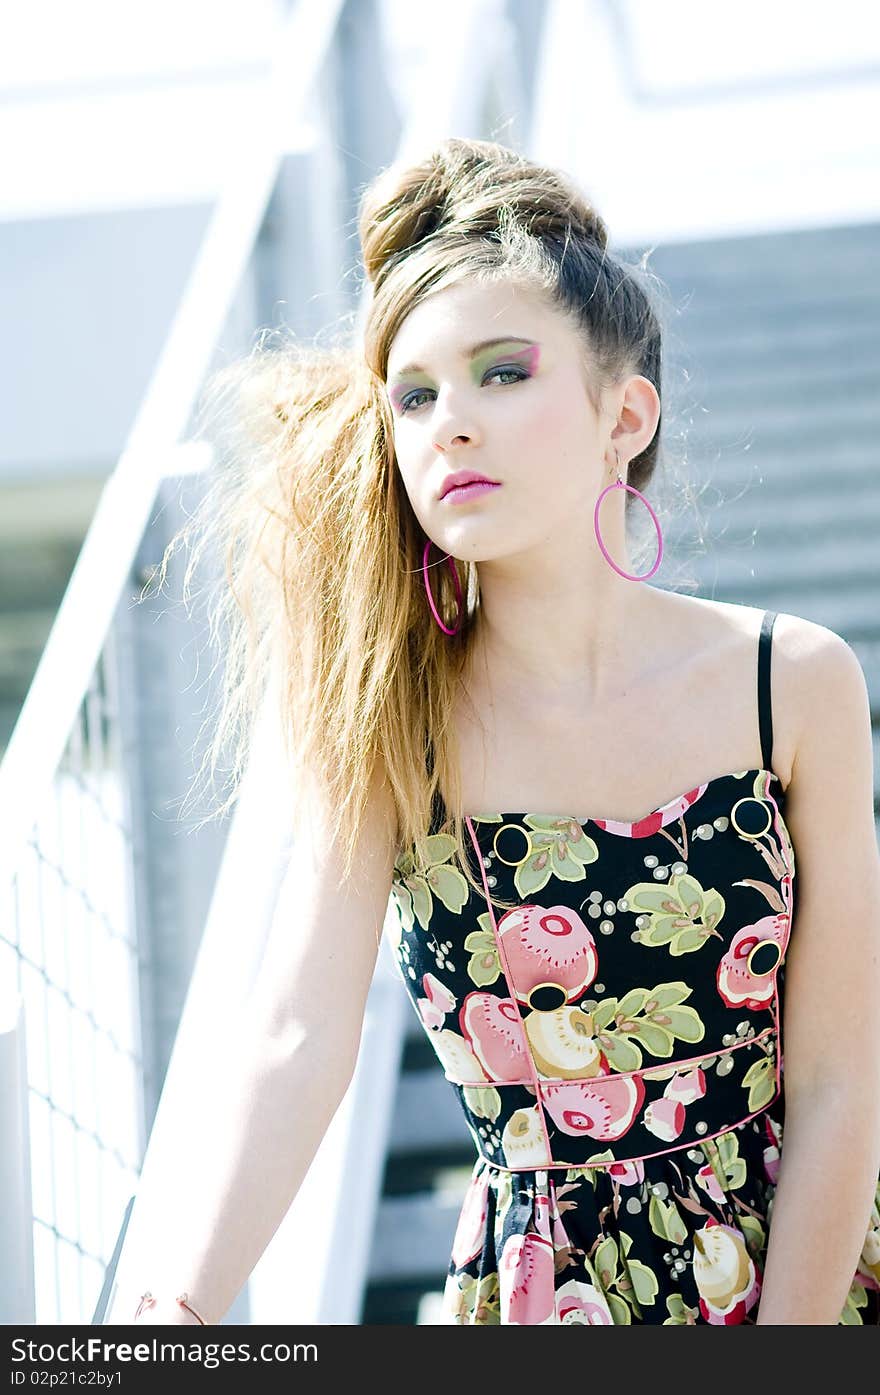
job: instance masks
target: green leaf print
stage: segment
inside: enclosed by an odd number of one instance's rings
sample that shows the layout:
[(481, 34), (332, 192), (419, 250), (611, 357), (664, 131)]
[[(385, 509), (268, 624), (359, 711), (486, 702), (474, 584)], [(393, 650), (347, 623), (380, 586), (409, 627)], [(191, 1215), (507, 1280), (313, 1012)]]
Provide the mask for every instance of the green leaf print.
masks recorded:
[(637, 1318), (641, 1318), (641, 1311), (635, 1291), (634, 1285), (632, 1280), (627, 1273), (623, 1273), (619, 1278), (617, 1282), (617, 1288), (620, 1295), (626, 1303), (630, 1305)]
[(426, 879), (430, 886), (434, 896), (448, 909), (456, 913), (460, 913), (469, 896), (466, 879), (457, 869), (449, 866), (435, 866), (426, 875)]
[(653, 1271), (641, 1262), (633, 1260), (627, 1262), (627, 1271), (632, 1282), (636, 1297), (640, 1305), (648, 1305), (653, 1304), (659, 1289), (658, 1281)]
[(658, 1197), (652, 1194), (650, 1198), (648, 1211), (650, 1227), (654, 1233), (663, 1239), (678, 1245), (682, 1244), (687, 1236), (687, 1228), (674, 1202), (665, 1202)]
[(597, 1039), (611, 1067), (622, 1073), (628, 1073), (638, 1070), (642, 1063), (642, 1053), (629, 1037), (619, 1033), (600, 1033)]
[(680, 1004), (690, 995), (692, 989), (687, 983), (680, 981), (675, 981), (656, 986), (652, 991), (646, 1005), (646, 1009), (649, 1013), (658, 1008), (666, 1008)]
[(738, 1223), (744, 1235), (748, 1252), (753, 1259), (757, 1258), (763, 1251), (766, 1239), (766, 1232), (764, 1227), (758, 1219), (748, 1214), (738, 1215)]
[(854, 1281), (850, 1289), (843, 1309), (839, 1319), (839, 1324), (846, 1325), (863, 1325), (863, 1320), (858, 1310), (866, 1306), (868, 1300), (866, 1291), (863, 1285)]
[(702, 1040), (705, 1027), (694, 1009), (679, 1004), (693, 991), (685, 982), (659, 984), (654, 989), (638, 987), (631, 990), (619, 1001), (613, 997), (602, 1000), (591, 1009), (595, 1038), (612, 1068), (623, 1073), (638, 1070), (642, 1064), (642, 1049), (657, 1057), (670, 1057), (675, 1039), (691, 1042)]
[(392, 896), (398, 916), (399, 925), (394, 928), (393, 949), (398, 949), (403, 932), (410, 933), (414, 922), (414, 911), (412, 891), (402, 880), (396, 879), (392, 883)]
[(463, 1096), (468, 1108), (478, 1117), (487, 1119), (494, 1123), (501, 1111), (501, 1098), (497, 1089), (491, 1086), (463, 1086)]
[(670, 1316), (664, 1320), (663, 1325), (695, 1325), (699, 1310), (695, 1308), (688, 1307), (679, 1293), (674, 1293), (666, 1296), (666, 1305)]
[(709, 1139), (702, 1143), (702, 1152), (713, 1173), (718, 1184), (725, 1192), (739, 1188), (746, 1182), (747, 1170), (744, 1160), (739, 1156), (737, 1136), (733, 1133), (721, 1134), (717, 1139)]
[[(747, 1168), (744, 1160), (740, 1157), (738, 1149), (738, 1139), (733, 1132), (720, 1135), (717, 1140), (708, 1140), (704, 1146), (710, 1153), (710, 1160), (722, 1187), (733, 1190), (743, 1186), (747, 1177)], [(718, 1165), (716, 1168), (715, 1157), (711, 1154), (717, 1155)]]
[[(656, 1276), (650, 1268), (639, 1261), (627, 1258), (633, 1244), (631, 1236), (621, 1230), (619, 1248), (613, 1237), (607, 1236), (599, 1243), (592, 1260), (598, 1282), (612, 1310), (615, 1323), (630, 1323), (630, 1306), (637, 1316), (641, 1317), (641, 1304), (653, 1304), (659, 1287)], [(609, 1292), (613, 1287), (617, 1290), (616, 1294)]]
[(725, 911), (725, 902), (718, 890), (714, 888), (704, 892), (702, 911), (704, 922), (714, 928), (720, 923)]
[[(585, 1179), (589, 1180), (595, 1187), (597, 1170), (595, 1166), (587, 1166), (583, 1167), (567, 1169), (565, 1176), (565, 1183), (571, 1183)], [(616, 1157), (610, 1149), (592, 1156), (586, 1161), (591, 1164), (597, 1164), (607, 1162), (613, 1163)]]
[(640, 1021), (633, 1024), (631, 1031), (652, 1055), (662, 1057), (667, 1057), (671, 1054), (673, 1045), (673, 1035), (669, 1032), (650, 1021)]
[(477, 918), (483, 929), (469, 933), (465, 939), (464, 948), (472, 954), (468, 964), (468, 975), (477, 987), (485, 987), (495, 982), (501, 974), (501, 967), (497, 947), (491, 925), (487, 929), (483, 923), (488, 919), (488, 915), (482, 915)]
[(637, 987), (629, 991), (619, 1002), (617, 1008), (617, 1013), (625, 1018), (633, 1017), (643, 1010), (649, 995), (649, 989)]
[(459, 1274), (456, 1281), (450, 1280), (450, 1284), (457, 1281), (458, 1291), (452, 1309), (455, 1323), (462, 1325), (500, 1325), (500, 1299), (499, 1278), (497, 1272), (493, 1272), (478, 1280), (465, 1273)]
[(613, 1237), (607, 1237), (600, 1242), (595, 1254), (593, 1261), (603, 1291), (616, 1282), (619, 1255), (617, 1245)]
[(670, 914), (662, 917), (658, 917), (653, 921), (649, 932), (643, 926), (640, 931), (640, 940), (644, 943), (649, 943), (652, 947), (670, 943), (681, 928), (678, 923), (678, 915)]
[(628, 908), (642, 917), (649, 916), (648, 925), (643, 920), (639, 927), (639, 942), (653, 948), (668, 944), (670, 955), (677, 956), (698, 950), (711, 936), (718, 936), (717, 926), (725, 911), (725, 900), (715, 889), (705, 890), (691, 873), (673, 875), (666, 884), (644, 882), (634, 884), (624, 892)]
[(678, 956), (698, 950), (706, 940), (707, 934), (703, 926), (691, 926), (683, 930), (672, 938), (669, 946), (671, 955)]
[(409, 850), (399, 856), (394, 865), (397, 875), (392, 882), (392, 891), (404, 929), (411, 930), (414, 918), (424, 930), (429, 928), (435, 897), (450, 911), (459, 913), (468, 900), (469, 888), (464, 875), (449, 863), (455, 848), (455, 841), (450, 834), (432, 834), (426, 840), (427, 866), (417, 865), (413, 852)]
[(617, 1012), (618, 1002), (617, 998), (608, 998), (603, 1000), (591, 1012), (594, 1028), (598, 1032), (605, 1028), (614, 1018)]
[(751, 1113), (759, 1110), (773, 1099), (776, 1089), (774, 1061), (770, 1058), (764, 1055), (760, 1060), (754, 1062), (743, 1076), (742, 1085), (749, 1088), (748, 1106)]
[(496, 1202), (495, 1229), (495, 1235), (496, 1245), (500, 1246), (500, 1238), (507, 1213), (513, 1201), (513, 1191), (512, 1174), (508, 1172), (501, 1172), (495, 1185)]
[(585, 867), (599, 859), (598, 845), (586, 833), (579, 823), (571, 818), (548, 818), (528, 814), (522, 822), (529, 831), (531, 852), (516, 868), (514, 883), (519, 895), (525, 899), (545, 886), (552, 876), (564, 881), (576, 882), (585, 880)]
[(692, 1008), (687, 1006), (679, 1006), (656, 1012), (652, 1015), (655, 1023), (662, 1026), (672, 1033), (675, 1038), (693, 1043), (700, 1041), (704, 1036), (704, 1026), (696, 1011)]
[(614, 1325), (631, 1325), (631, 1312), (627, 1303), (622, 1299), (611, 1293), (606, 1293), (605, 1298), (612, 1315)]

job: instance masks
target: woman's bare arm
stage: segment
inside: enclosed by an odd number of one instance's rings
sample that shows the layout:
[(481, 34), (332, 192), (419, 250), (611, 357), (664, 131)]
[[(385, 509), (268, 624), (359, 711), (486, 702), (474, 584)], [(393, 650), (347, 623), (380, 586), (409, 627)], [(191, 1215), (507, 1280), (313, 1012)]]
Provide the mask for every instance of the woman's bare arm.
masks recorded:
[(758, 1324), (836, 1324), (846, 1301), (865, 1239), (880, 1165), (880, 867), (873, 812), (873, 760), (868, 693), (856, 654), (834, 633), (811, 625), (802, 670), (802, 725), (785, 806), (796, 857), (798, 904), (786, 958), (783, 1034), (785, 1107), (780, 1170), (772, 1214)]
[[(184, 1290), (209, 1323), (217, 1323), (231, 1306), (290, 1207), (353, 1075), (382, 926), (390, 894), (396, 845), (396, 823), (389, 788), (377, 773), (368, 795), (368, 809), (350, 879), (343, 878), (340, 854), (327, 835), (318, 797), (310, 804), (308, 824), (297, 831), (270, 940), (256, 985), (208, 1078), (191, 1081), (195, 1148), (180, 1159), (178, 1189), (169, 1197), (138, 1292), (148, 1288), (158, 1300), (138, 1321), (186, 1324), (197, 1321), (173, 1301)], [(138, 1298), (115, 1306), (111, 1321), (131, 1322)]]

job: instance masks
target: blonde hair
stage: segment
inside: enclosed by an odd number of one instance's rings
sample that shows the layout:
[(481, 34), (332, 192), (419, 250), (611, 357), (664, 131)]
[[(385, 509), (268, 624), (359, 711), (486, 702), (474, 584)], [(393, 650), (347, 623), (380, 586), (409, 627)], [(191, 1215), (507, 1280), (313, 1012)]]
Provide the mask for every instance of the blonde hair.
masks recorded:
[[(391, 342), (408, 313), (427, 295), (459, 282), (516, 282), (545, 297), (582, 335), (584, 385), (597, 411), (603, 390), (635, 372), (661, 390), (661, 331), (644, 274), (608, 253), (606, 226), (599, 214), (563, 175), (492, 141), (445, 140), (422, 161), (384, 169), (360, 196), (358, 228), (370, 299), (362, 343), (301, 344), (281, 331), (263, 332), (249, 354), (218, 371), (205, 386), (201, 413), (214, 435), (216, 474), (201, 506), (168, 546), (160, 570), (160, 586), (173, 548), (192, 543), (185, 581), (187, 590), (203, 550), (214, 547), (225, 561), (225, 577), (211, 608), (210, 633), (224, 657), (221, 705), (200, 773), (213, 778), (226, 750), (231, 748), (230, 793), (215, 810), (224, 814), (235, 800), (250, 748), (253, 719), (274, 672), (280, 679), (281, 716), (295, 797), (308, 791), (294, 771), (321, 771), (346, 866), (350, 870), (368, 788), (379, 758), (395, 799), (398, 833), (397, 876), (412, 889), (442, 885), (443, 868), (454, 862), (472, 888), (484, 894), (465, 849), (457, 741), (451, 719), (480, 603), (477, 566), (455, 560), (466, 608), (458, 634), (447, 637), (431, 615), (420, 571), (425, 540), (396, 467), (391, 416), (384, 388)], [(453, 578), (446, 562), (430, 569), (435, 604), (449, 626), (458, 613)], [(643, 491), (655, 473), (660, 423), (649, 446), (629, 463), (628, 481)], [(448, 815), (432, 835), (434, 816), (444, 805)]]

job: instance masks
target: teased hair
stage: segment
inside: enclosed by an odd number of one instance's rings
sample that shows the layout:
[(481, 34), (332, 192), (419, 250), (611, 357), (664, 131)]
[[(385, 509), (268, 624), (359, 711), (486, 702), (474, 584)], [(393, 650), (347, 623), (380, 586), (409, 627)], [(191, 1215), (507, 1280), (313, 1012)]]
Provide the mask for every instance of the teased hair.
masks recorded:
[[(480, 600), (477, 566), (455, 560), (467, 608), (458, 635), (444, 635), (431, 614), (420, 572), (425, 536), (415, 517), (396, 466), (391, 415), (384, 390), (390, 344), (407, 315), (427, 295), (457, 283), (513, 282), (541, 295), (581, 332), (584, 386), (597, 411), (603, 391), (631, 374), (642, 374), (661, 394), (661, 327), (648, 273), (611, 256), (602, 217), (563, 175), (492, 141), (445, 139), (421, 162), (387, 167), (362, 192), (357, 218), (370, 301), (361, 342), (342, 335), (328, 346), (305, 344), (279, 330), (263, 332), (249, 354), (216, 372), (205, 387), (201, 411), (214, 440), (216, 476), (195, 515), (167, 547), (160, 575), (177, 543), (194, 540), (186, 584), (206, 546), (224, 558), (226, 575), (213, 604), (210, 631), (223, 653), (222, 703), (202, 769), (213, 773), (230, 748), (229, 796), (216, 807), (221, 814), (234, 802), (250, 749), (253, 717), (273, 675), (277, 675), (294, 798), (308, 789), (293, 771), (320, 771), (349, 871), (367, 792), (378, 757), (393, 792), (399, 837), (396, 875), (415, 893), (442, 887), (442, 864), (453, 863), (482, 895), (461, 805), (458, 749), (451, 718)], [(654, 475), (660, 448), (660, 423), (649, 445), (628, 464), (627, 481), (643, 492)], [(452, 576), (446, 561), (431, 568), (434, 601), (449, 625), (457, 610)], [(441, 798), (448, 816), (441, 830), (429, 834)]]

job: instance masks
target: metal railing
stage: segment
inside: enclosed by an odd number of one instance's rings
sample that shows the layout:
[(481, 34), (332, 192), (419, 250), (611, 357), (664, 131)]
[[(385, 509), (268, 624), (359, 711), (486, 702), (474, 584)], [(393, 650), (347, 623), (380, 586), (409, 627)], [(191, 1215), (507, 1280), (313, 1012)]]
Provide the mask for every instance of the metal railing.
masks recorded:
[[(145, 570), (166, 538), (182, 482), (197, 483), (211, 463), (209, 447), (187, 439), (196, 403), (225, 329), (238, 324), (248, 336), (270, 201), (291, 155), (307, 161), (343, 144), (333, 128), (308, 120), (329, 61), (377, 92), (376, 73), (358, 74), (357, 31), (377, 13), (369, 5), (299, 0), (280, 33), (275, 62), (254, 122), (253, 145), (217, 203), (159, 361), (120, 458), (105, 487), (0, 768), (0, 984), (0, 1180), (4, 1183), (0, 1251), (14, 1259), (0, 1286), (0, 1322), (103, 1322), (126, 1310), (126, 1285), (143, 1287), (137, 1238), (161, 1226), (163, 1189), (179, 1157), (187, 1091), (196, 1075), (200, 1042), (224, 1001), (238, 1000), (256, 974), (275, 911), (289, 849), (284, 828), (266, 827), (267, 788), (280, 778), (275, 736), (263, 717), (239, 802), (221, 848), (217, 835), (186, 849), (199, 877), (214, 888), (203, 923), (180, 891), (171, 901), (153, 853), (168, 831), (155, 818), (156, 795), (181, 793), (184, 761), (160, 722), (144, 738), (145, 704), (164, 700), (149, 692), (151, 654), (165, 679), (180, 676), (168, 637), (155, 636), (156, 611), (134, 605)], [(228, 1320), (357, 1322), (403, 1030), (403, 1003), (385, 945), (371, 990), (355, 1079), (289, 1212)], [(463, 0), (448, 6), (431, 59), (434, 74), (386, 160), (454, 132), (480, 135), (512, 74), (504, 0)], [(187, 908), (194, 923), (192, 974), (166, 1069), (157, 1026), (159, 1007), (168, 1012), (157, 945), (185, 938), (185, 926), (172, 923)], [(339, 268), (318, 223), (311, 229), (313, 264), (338, 280)], [(345, 1285), (331, 1257), (344, 1224), (348, 1259)], [(236, 902), (247, 890), (248, 936), (233, 935)], [(312, 131), (315, 149), (292, 151), (290, 132)], [(309, 1271), (292, 1259), (294, 1229), (299, 1253), (307, 1232)], [(355, 191), (346, 188), (344, 215), (350, 213)], [(196, 647), (205, 636), (187, 631)]]
[[(0, 925), (6, 985), (15, 984), (23, 1009), (9, 1031), (27, 1068), (25, 1098), (10, 1085), (3, 1095), (4, 1122), (18, 1116), (20, 1129), (4, 1129), (4, 1151), (21, 1150), (14, 1207), (5, 1194), (4, 1249), (22, 1256), (31, 1224), (36, 1295), (20, 1289), (14, 1301), (22, 1318), (82, 1313), (99, 1283), (120, 1210), (135, 1184), (144, 1138), (141, 1037), (137, 997), (137, 941), (131, 899), (133, 849), (128, 787), (120, 736), (115, 636), (110, 630), (75, 717), (73, 727), (16, 868), (11, 885), (11, 912)], [(30, 1153), (29, 1175), (25, 1176), (24, 1150)]]

